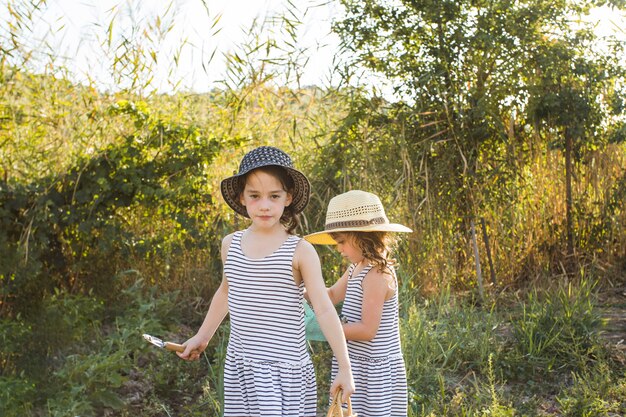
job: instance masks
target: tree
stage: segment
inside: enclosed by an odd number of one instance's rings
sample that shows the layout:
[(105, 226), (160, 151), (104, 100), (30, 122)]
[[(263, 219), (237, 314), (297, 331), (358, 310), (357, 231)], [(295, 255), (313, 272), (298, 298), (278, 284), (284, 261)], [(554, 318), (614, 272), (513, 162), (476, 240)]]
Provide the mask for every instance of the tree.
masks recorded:
[(614, 129), (616, 123), (610, 114), (621, 111), (611, 106), (617, 93), (613, 87), (623, 72), (617, 61), (594, 54), (589, 44), (595, 37), (591, 34), (582, 30), (577, 36), (571, 39), (554, 39), (548, 38), (539, 46), (535, 64), (530, 67), (528, 117), (538, 131), (555, 131), (557, 136), (551, 135), (550, 145), (564, 150), (565, 167), (566, 209), (566, 233), (568, 258), (574, 261), (575, 247), (575, 237), (572, 186), (572, 178), (574, 171), (574, 162), (580, 161), (587, 152), (606, 145), (610, 136), (609, 132)]
[[(541, 88), (540, 77), (552, 77), (551, 68), (541, 75), (537, 63), (552, 56), (551, 62), (564, 70), (578, 67), (584, 74), (572, 75), (566, 89), (561, 90), (562, 103), (569, 102), (568, 107), (562, 109), (562, 115), (570, 114), (566, 137), (589, 138), (580, 131), (592, 132), (606, 116), (600, 113), (601, 104), (595, 104), (611, 77), (605, 75), (607, 60), (583, 55), (583, 50), (596, 42), (593, 31), (577, 31), (572, 26), (572, 16), (585, 15), (596, 2), (559, 0), (499, 1), (434, 1), (428, 0), (368, 1), (342, 0), (347, 13), (335, 26), (345, 48), (353, 55), (357, 65), (385, 76), (393, 85), (398, 96), (412, 107), (415, 122), (409, 132), (409, 142), (423, 146), (414, 146), (410, 156), (417, 167), (427, 151), (428, 188), (444, 201), (438, 202), (440, 210), (457, 218), (463, 231), (468, 230), (469, 220), (484, 210), (488, 199), (507, 199), (512, 192), (514, 181), (534, 145), (533, 117), (526, 118), (530, 101)], [(568, 47), (569, 54), (555, 55), (549, 44), (555, 41)], [(502, 178), (496, 183), (491, 179), (497, 176)]]

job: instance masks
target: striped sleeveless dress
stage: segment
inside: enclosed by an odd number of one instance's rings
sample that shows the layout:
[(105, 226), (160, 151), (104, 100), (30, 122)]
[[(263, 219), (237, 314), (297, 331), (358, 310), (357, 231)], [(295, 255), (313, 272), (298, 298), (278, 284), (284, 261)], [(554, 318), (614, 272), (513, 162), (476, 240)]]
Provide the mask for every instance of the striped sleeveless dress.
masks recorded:
[(238, 231), (233, 236), (224, 267), (224, 273), (229, 285), (228, 302), (231, 329), (224, 372), (224, 417), (315, 417), (317, 396), (314, 368), (308, 352), (305, 339), (304, 312), (302, 304), (304, 284), (296, 285), (293, 278), (292, 265), (295, 250), (300, 238), (292, 235), (273, 253), (264, 258), (254, 259), (245, 256), (241, 248), (242, 231)]
[[(407, 383), (405, 366), (400, 343), (398, 301), (398, 290), (395, 295), (384, 303), (380, 325), (376, 335), (371, 341), (347, 341), (348, 351), (350, 359), (356, 391), (351, 397), (352, 406), (355, 413), (360, 417), (407, 417)], [(353, 276), (354, 264), (348, 270), (349, 276), (345, 298), (342, 308), (342, 313), (348, 323), (361, 321), (361, 313), (363, 298), (362, 282), (364, 278), (371, 269), (372, 265), (365, 267), (357, 276)], [(333, 358), (333, 379), (336, 374), (337, 366)]]

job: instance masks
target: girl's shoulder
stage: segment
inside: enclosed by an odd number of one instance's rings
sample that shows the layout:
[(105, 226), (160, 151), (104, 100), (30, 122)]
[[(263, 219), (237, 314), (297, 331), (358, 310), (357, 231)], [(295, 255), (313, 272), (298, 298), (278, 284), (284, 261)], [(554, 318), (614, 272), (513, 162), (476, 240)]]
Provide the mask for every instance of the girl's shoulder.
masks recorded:
[(312, 265), (319, 264), (319, 257), (315, 248), (312, 244), (304, 239), (300, 238), (296, 246), (294, 253), (294, 265), (298, 270), (301, 265)]
[(225, 260), (227, 254), (234, 237), (237, 232), (234, 232), (227, 235), (222, 239), (221, 246), (221, 251), (222, 259)]
[(366, 287), (374, 291), (385, 293), (385, 301), (389, 300), (395, 293), (397, 289), (397, 284), (393, 274), (388, 268), (383, 271), (373, 266), (362, 279), (361, 284), (365, 290)]
[[(299, 239), (296, 245), (294, 256), (298, 257), (299, 256), (309, 256), (313, 254), (317, 257), (317, 253), (313, 245), (309, 242), (302, 238), (295, 236)], [(292, 235), (290, 236), (294, 236), (296, 235)]]
[(239, 233), (237, 232), (233, 232), (223, 237), (222, 242), (222, 247), (224, 247), (224, 245), (229, 246), (233, 239), (236, 233)]
[(386, 275), (390, 275), (388, 271), (386, 270), (381, 271), (379, 268), (374, 265), (370, 264), (370, 265), (364, 268), (365, 269), (367, 268), (366, 276), (370, 276), (370, 277), (374, 276), (378, 277), (382, 277)]
[(390, 269), (386, 268), (387, 269), (381, 271), (378, 267), (372, 266), (366, 273), (363, 278), (363, 280), (374, 280), (378, 281), (382, 280), (388, 282), (394, 282), (394, 277), (393, 273)]

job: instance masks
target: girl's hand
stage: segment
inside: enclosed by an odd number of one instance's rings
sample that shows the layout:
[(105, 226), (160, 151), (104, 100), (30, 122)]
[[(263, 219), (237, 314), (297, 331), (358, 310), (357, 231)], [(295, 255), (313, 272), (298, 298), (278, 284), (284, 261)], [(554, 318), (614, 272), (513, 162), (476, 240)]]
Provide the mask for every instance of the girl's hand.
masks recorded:
[(183, 345), (185, 349), (182, 353), (176, 352), (179, 357), (185, 360), (195, 360), (199, 359), (200, 354), (205, 350), (209, 341), (197, 334), (186, 341)]
[(354, 393), (355, 389), (354, 382), (351, 371), (348, 369), (342, 369), (340, 368), (330, 388), (331, 397), (334, 397), (337, 389), (341, 388), (343, 392), (342, 398), (342, 402), (347, 402), (348, 398)]

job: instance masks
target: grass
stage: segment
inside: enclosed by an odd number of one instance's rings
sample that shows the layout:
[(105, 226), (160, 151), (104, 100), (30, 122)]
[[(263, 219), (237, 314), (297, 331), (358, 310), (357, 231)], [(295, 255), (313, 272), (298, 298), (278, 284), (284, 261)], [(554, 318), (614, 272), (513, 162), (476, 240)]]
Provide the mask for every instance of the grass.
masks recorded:
[[(401, 304), (401, 332), (409, 386), (409, 416), (616, 416), (626, 414), (626, 356), (600, 336), (604, 323), (599, 313), (594, 281), (582, 279), (542, 291), (534, 290), (518, 298), (489, 296), (481, 305), (447, 291), (430, 298), (404, 298)], [(0, 380), (0, 414), (8, 416), (107, 415), (133, 416), (221, 415), (222, 371), (228, 337), (228, 326), (222, 326), (200, 361), (189, 363), (146, 344), (139, 335), (146, 331), (178, 342), (191, 335), (203, 316), (205, 307), (200, 307), (195, 316), (198, 323), (185, 323), (192, 314), (173, 315), (183, 308), (176, 293), (163, 293), (147, 287), (140, 280), (125, 291), (118, 304), (105, 307), (96, 299), (58, 293), (47, 302), (43, 317), (52, 317), (30, 335), (26, 332), (11, 332), (20, 338), (5, 337), (4, 353), (20, 351), (14, 345), (21, 340), (24, 346), (45, 356), (38, 362), (12, 370), (4, 367)], [(331, 352), (326, 342), (311, 342), (310, 346), (318, 377), (319, 410), (327, 406)], [(50, 340), (33, 341), (29, 337), (45, 337)], [(74, 343), (59, 343), (61, 337)], [(16, 330), (13, 323), (4, 330)]]
[[(257, 81), (257, 65), (247, 56), (230, 70), (235, 86), (203, 95), (142, 96), (142, 87), (110, 94), (98, 92), (97, 85), (78, 86), (62, 78), (33, 74), (27, 62), (32, 53), (21, 30), (36, 22), (40, 2), (18, 2), (4, 21), (17, 30), (9, 33), (18, 60), (2, 62), (0, 90), (4, 165), (0, 169), (8, 210), (0, 213), (11, 233), (0, 236), (2, 289), (0, 330), (0, 416), (111, 415), (129, 416), (220, 415), (223, 360), (229, 329), (222, 327), (200, 362), (189, 363), (146, 345), (139, 335), (145, 332), (179, 341), (188, 338), (199, 325), (220, 275), (219, 248), (203, 238), (187, 241), (182, 231), (223, 236), (241, 225), (224, 204), (214, 204), (220, 179), (233, 172), (244, 145), (222, 150), (209, 165), (208, 190), (187, 197), (204, 208), (191, 209), (205, 224), (190, 228), (179, 221), (180, 207), (173, 203), (174, 219), (143, 206), (132, 213), (111, 199), (128, 236), (104, 235), (98, 240), (104, 246), (120, 241), (132, 249), (128, 259), (123, 250), (112, 258), (86, 242), (87, 251), (73, 253), (88, 219), (77, 217), (66, 225), (48, 219), (53, 212), (65, 219), (80, 205), (52, 205), (58, 196), (39, 191), (49, 180), (59, 184), (69, 172), (85, 172), (83, 157), (98, 159), (107, 146), (134, 137), (153, 140), (143, 117), (152, 114), (162, 142), (166, 132), (182, 134), (173, 144), (188, 139), (184, 126), (208, 133), (206, 139), (241, 140), (248, 147), (269, 143), (290, 150), (298, 167), (315, 179), (314, 189), (334, 192), (336, 187), (377, 189), (389, 206), (388, 217), (409, 223), (415, 231), (399, 257), (414, 273), (402, 281), (402, 336), (409, 380), (411, 416), (560, 415), (577, 416), (624, 415), (626, 356), (599, 336), (603, 325), (593, 279), (586, 277), (568, 284), (563, 276), (552, 276), (561, 262), (565, 200), (561, 151), (550, 146), (557, 132), (544, 136), (520, 116), (512, 122), (515, 137), (492, 150), (485, 148), (475, 167), (485, 183), (476, 189), (474, 204), (454, 196), (458, 172), (452, 167), (454, 160), (434, 149), (447, 143), (415, 132), (406, 121), (358, 93), (312, 88), (292, 90)], [(581, 261), (591, 258), (603, 283), (623, 282), (626, 184), (623, 171), (626, 159), (623, 143), (613, 143), (586, 155), (577, 167), (574, 185), (574, 211)], [(487, 293), (481, 302), (446, 289), (472, 290), (475, 279), (461, 215), (467, 204), (485, 217), (499, 284), (534, 288), (523, 295)], [(139, 59), (128, 73), (112, 65), (122, 85), (133, 85), (152, 67), (138, 58), (149, 44), (141, 35), (134, 46), (124, 41), (120, 63), (130, 56)], [(318, 374), (320, 408), (327, 403), (330, 353), (325, 343), (310, 344)], [(313, 194), (308, 225), (321, 224), (329, 194)], [(150, 153), (139, 159), (123, 152), (120, 165), (143, 177), (143, 162), (152, 161)], [(131, 273), (114, 283), (108, 275), (131, 265), (160, 290), (149, 289)], [(110, 113), (122, 103), (140, 107), (133, 118)], [(86, 198), (101, 199), (100, 185), (111, 179), (104, 175)], [(408, 112), (418, 126), (423, 121), (419, 104)], [(534, 287), (552, 279), (563, 283), (544, 290)], [(503, 154), (515, 162), (515, 169), (499, 165)], [(418, 287), (437, 295), (415, 296)], [(49, 55), (51, 75), (55, 73), (55, 55)], [(272, 78), (268, 63), (261, 58), (262, 69)], [(52, 288), (67, 281), (66, 289), (53, 293)], [(85, 294), (88, 288), (102, 289), (100, 295)], [(42, 197), (41, 212), (32, 205)], [(136, 33), (151, 34), (138, 25)], [(59, 262), (58, 275), (49, 270)], [(25, 62), (18, 62), (23, 46)], [(481, 240), (478, 252), (487, 252)], [(33, 311), (22, 307), (32, 301)], [(85, 239), (102, 232), (85, 233)]]

